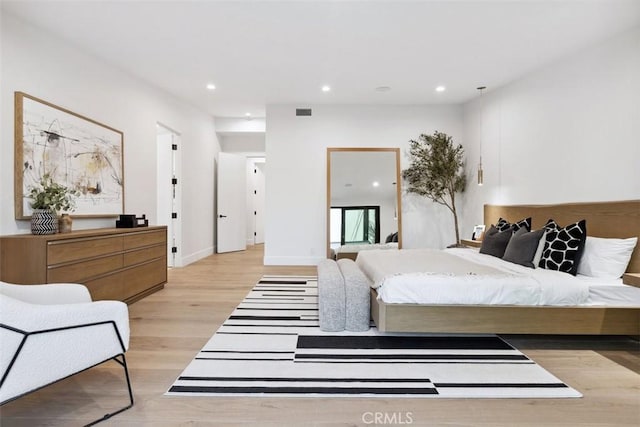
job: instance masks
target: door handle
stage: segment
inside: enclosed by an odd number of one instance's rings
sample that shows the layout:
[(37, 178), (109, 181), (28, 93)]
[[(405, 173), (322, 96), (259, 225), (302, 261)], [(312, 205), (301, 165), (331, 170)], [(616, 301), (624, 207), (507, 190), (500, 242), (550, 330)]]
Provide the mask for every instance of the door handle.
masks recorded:
[(219, 217), (220, 218), (225, 218), (228, 216), (220, 214)]

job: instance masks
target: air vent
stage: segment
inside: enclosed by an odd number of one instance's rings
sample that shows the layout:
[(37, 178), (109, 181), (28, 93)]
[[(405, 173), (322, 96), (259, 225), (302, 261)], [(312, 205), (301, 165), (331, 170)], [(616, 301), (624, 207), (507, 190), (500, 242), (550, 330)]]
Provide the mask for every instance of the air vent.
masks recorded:
[(300, 108), (296, 109), (296, 116), (311, 116), (312, 114), (312, 110), (310, 109), (305, 109)]

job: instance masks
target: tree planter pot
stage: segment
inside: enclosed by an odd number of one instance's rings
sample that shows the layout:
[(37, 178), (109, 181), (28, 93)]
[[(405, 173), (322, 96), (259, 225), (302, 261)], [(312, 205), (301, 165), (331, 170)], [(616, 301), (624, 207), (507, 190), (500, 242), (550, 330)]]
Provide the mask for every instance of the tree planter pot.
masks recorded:
[(56, 214), (52, 210), (46, 209), (34, 209), (31, 219), (31, 230), (32, 234), (36, 235), (40, 235), (55, 234), (58, 232), (58, 219)]

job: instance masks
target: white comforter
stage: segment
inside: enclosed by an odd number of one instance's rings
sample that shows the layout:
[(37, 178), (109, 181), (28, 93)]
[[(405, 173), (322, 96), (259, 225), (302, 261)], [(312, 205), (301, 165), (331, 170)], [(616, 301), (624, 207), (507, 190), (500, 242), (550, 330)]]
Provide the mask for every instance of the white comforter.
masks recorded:
[(542, 269), (532, 269), (515, 264), (469, 249), (448, 249), (443, 251), (431, 249), (408, 249), (396, 251), (382, 251), (374, 250), (361, 252), (355, 262), (371, 281), (381, 300), (388, 303), (526, 305), (579, 305), (587, 302), (589, 295), (589, 284), (569, 274)]
[(368, 244), (359, 244), (345, 245), (341, 246), (336, 249), (336, 253), (352, 253), (359, 252), (365, 250), (377, 250), (398, 249), (398, 242), (388, 242), (390, 243)]

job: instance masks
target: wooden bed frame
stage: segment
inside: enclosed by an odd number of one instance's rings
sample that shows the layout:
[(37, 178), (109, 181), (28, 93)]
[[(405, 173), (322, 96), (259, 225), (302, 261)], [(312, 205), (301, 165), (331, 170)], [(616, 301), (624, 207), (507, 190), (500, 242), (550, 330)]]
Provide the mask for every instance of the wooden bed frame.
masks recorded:
[[(640, 335), (640, 308), (565, 306), (561, 307), (543, 306), (442, 305), (388, 304), (378, 300), (376, 291), (371, 289), (371, 316), (380, 331), (391, 332), (466, 333), (533, 334)], [(555, 219), (561, 226), (583, 219), (587, 221), (587, 234), (591, 236), (626, 238), (640, 235), (640, 200), (625, 201), (544, 205), (526, 205), (508, 206), (484, 205), (485, 224), (495, 223), (500, 216), (512, 222), (531, 216), (533, 229), (541, 228), (549, 218)], [(640, 272), (640, 248), (636, 247), (627, 272)]]

